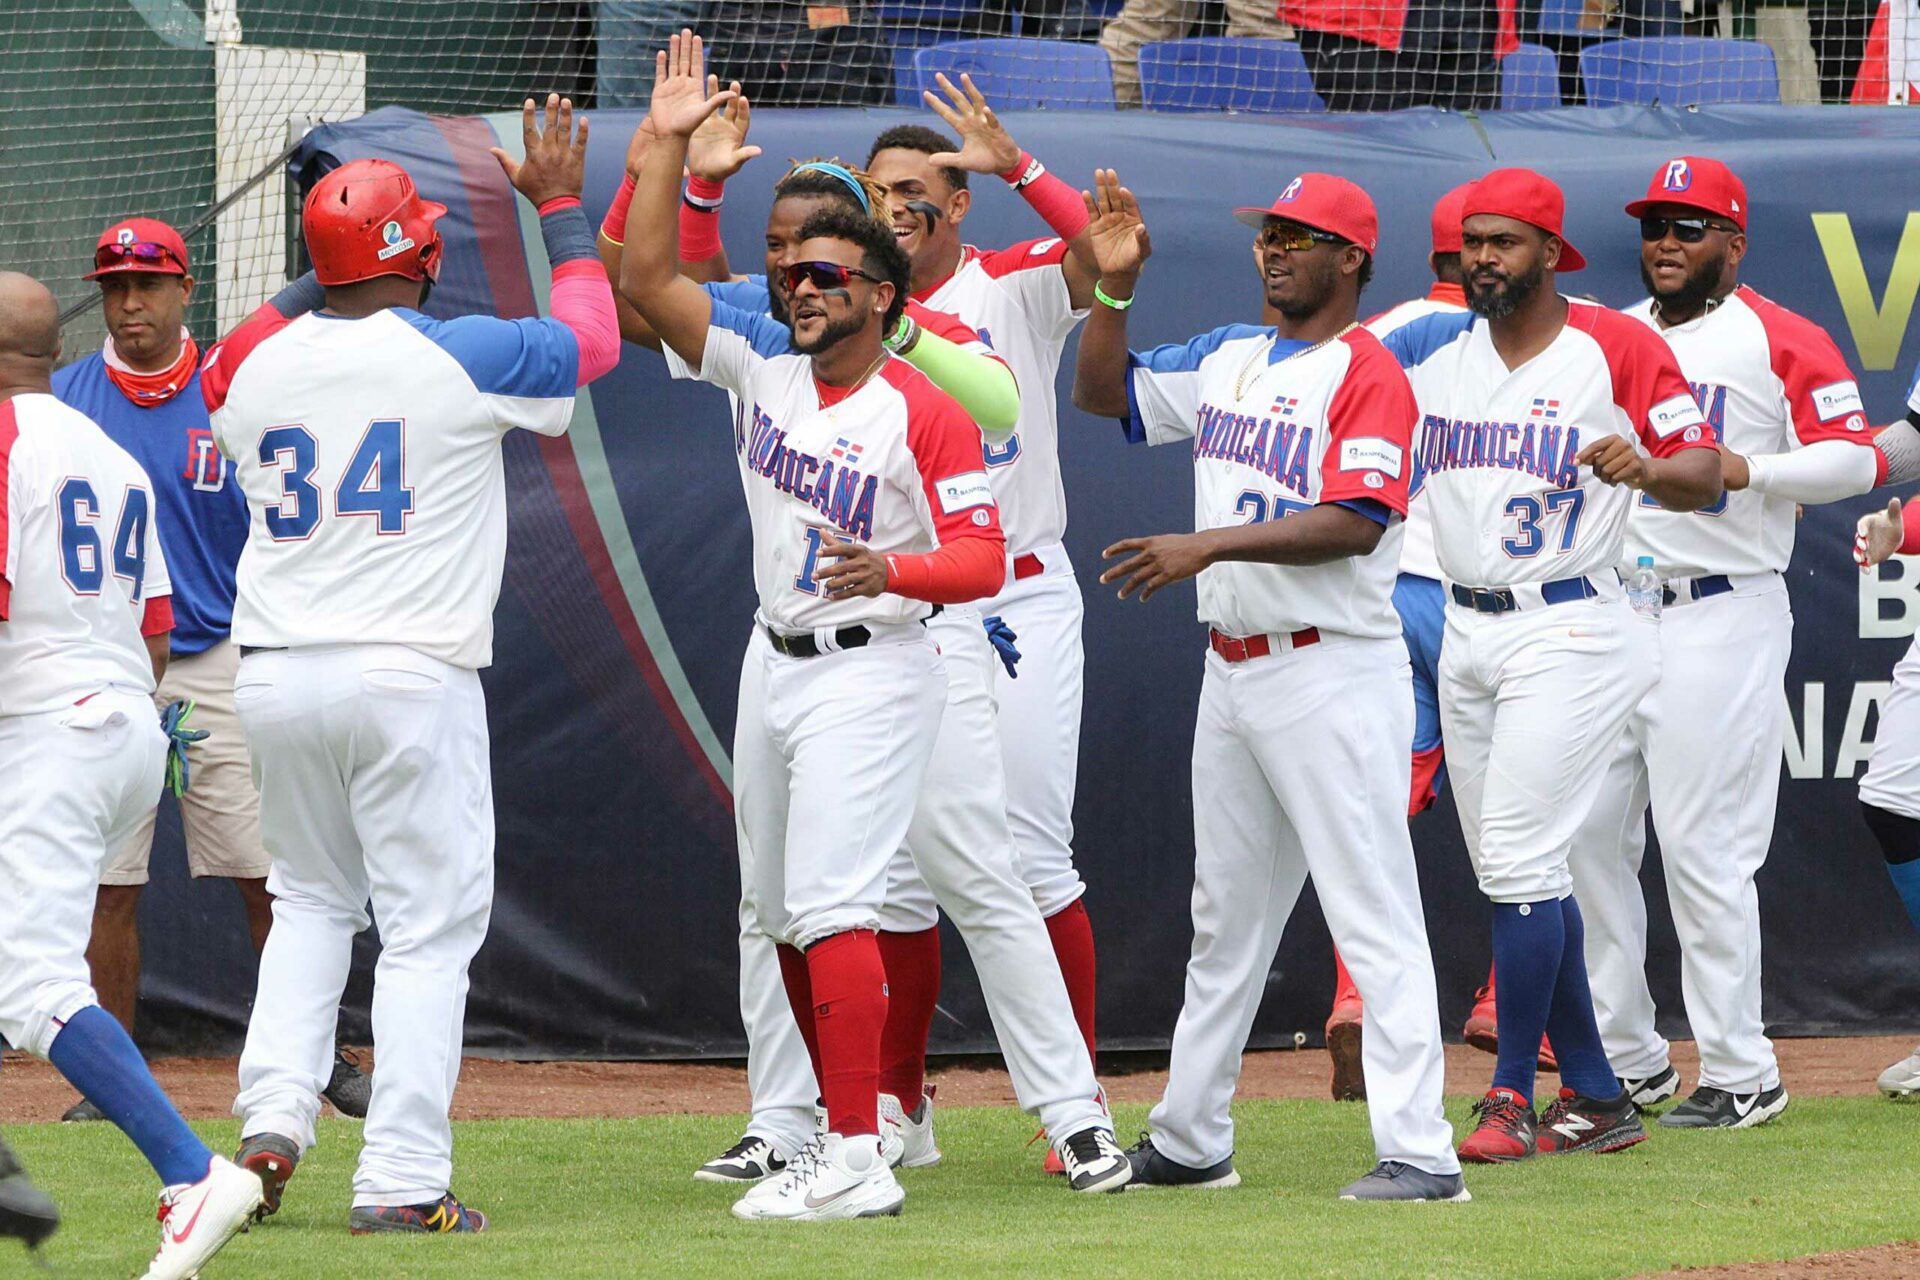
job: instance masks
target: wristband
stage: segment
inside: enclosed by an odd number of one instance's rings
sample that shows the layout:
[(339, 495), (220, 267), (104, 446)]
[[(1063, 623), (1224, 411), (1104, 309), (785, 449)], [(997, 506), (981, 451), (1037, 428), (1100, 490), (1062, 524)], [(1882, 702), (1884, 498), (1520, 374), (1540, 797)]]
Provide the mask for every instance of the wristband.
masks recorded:
[(689, 176), (683, 198), (691, 205), (706, 210), (718, 210), (723, 202), (724, 180), (711, 180), (697, 176)]
[(628, 213), (636, 188), (636, 180), (632, 174), (628, 173), (614, 196), (600, 229), (600, 234), (615, 246), (622, 246)]
[(549, 199), (539, 204), (536, 209), (537, 215), (543, 217), (551, 213), (564, 209), (581, 207), (581, 198), (577, 195), (561, 195)]
[(1100, 281), (1096, 280), (1092, 290), (1094, 298), (1104, 306), (1117, 311), (1125, 311), (1133, 305), (1136, 299), (1132, 296), (1122, 300), (1114, 299), (1103, 290)]
[(920, 335), (920, 328), (913, 318), (903, 313), (893, 333), (883, 340), (883, 346), (890, 352), (897, 355), (904, 355), (913, 349)]
[(999, 176), (1016, 190), (1024, 188), (1046, 173), (1044, 166), (1029, 152), (1022, 150), (1018, 159), (1014, 166)]

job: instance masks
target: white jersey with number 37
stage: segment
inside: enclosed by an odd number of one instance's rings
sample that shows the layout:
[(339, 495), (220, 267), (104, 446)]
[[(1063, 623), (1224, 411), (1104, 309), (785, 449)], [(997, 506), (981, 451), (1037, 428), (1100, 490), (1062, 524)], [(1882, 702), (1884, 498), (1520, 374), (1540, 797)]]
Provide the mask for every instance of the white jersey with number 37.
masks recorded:
[(1513, 371), (1494, 348), (1487, 326), (1470, 315), (1432, 315), (1402, 327), (1384, 340), (1407, 368), (1423, 414), (1416, 450), (1436, 533), (1439, 566), (1446, 581), (1473, 587), (1494, 588), (1587, 576), (1601, 587), (1613, 583), (1635, 492), (1606, 483), (1575, 461), (1582, 449), (1608, 435), (1619, 435), (1654, 458), (1716, 445), (1670, 348), (1644, 325), (1598, 305), (1569, 299), (1566, 323), (1547, 348)]
[(501, 436), (513, 427), (559, 436), (570, 423), (579, 362), (577, 341), (563, 323), (550, 319), (505, 320), (477, 315), (444, 321), (399, 308), (352, 320), (317, 312), (287, 321), (268, 307), (209, 353), (201, 375), (216, 442), (233, 464), (251, 512), (249, 540), (240, 563), (232, 638), (245, 647), (280, 647), (340, 643), (401, 644), (454, 665), (478, 670), (491, 662), (492, 618), (505, 565), (506, 505)]
[(154, 683), (151, 662), (142, 638), (171, 630), (170, 583), (156, 528), (151, 482), (136, 461), (86, 416), (46, 394), (21, 394), (0, 402), (0, 715), (34, 714), (68, 706), (113, 684), (151, 693)]

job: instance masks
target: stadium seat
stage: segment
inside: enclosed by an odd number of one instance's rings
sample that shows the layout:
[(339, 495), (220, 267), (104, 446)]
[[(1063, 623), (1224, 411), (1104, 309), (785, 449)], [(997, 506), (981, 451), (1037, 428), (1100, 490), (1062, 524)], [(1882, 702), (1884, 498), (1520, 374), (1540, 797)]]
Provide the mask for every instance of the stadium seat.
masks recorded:
[(1576, 40), (1600, 38), (1601, 32), (1581, 27), (1585, 7), (1584, 0), (1540, 0), (1534, 29), (1541, 34)]
[(1501, 107), (1508, 110), (1525, 110), (1553, 108), (1561, 105), (1558, 60), (1552, 50), (1538, 44), (1524, 43), (1501, 61), (1502, 92)]
[(913, 67), (922, 82), (931, 85), (936, 74), (943, 73), (955, 81), (965, 72), (997, 109), (1114, 109), (1110, 59), (1098, 45), (1025, 38), (983, 38), (948, 42), (916, 50)]
[(1231, 111), (1269, 114), (1326, 110), (1324, 102), (1315, 91), (1299, 45), (1287, 40), (1212, 37), (1148, 43), (1139, 50), (1139, 68), (1144, 106), (1159, 111)]
[(1607, 41), (1585, 47), (1578, 56), (1588, 105), (1605, 106), (1622, 104), (1679, 106), (1745, 102), (1778, 104), (1780, 97), (1777, 72), (1772, 50), (1757, 42), (1690, 37), (1657, 37)]

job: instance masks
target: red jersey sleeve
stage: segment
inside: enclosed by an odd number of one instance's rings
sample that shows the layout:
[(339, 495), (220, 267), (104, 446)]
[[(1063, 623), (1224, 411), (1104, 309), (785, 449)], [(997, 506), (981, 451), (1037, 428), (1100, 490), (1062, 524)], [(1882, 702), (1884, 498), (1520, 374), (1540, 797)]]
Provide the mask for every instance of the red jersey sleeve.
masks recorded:
[(981, 267), (990, 276), (998, 278), (1020, 271), (1046, 267), (1058, 267), (1070, 255), (1066, 241), (1054, 236), (1021, 242), (996, 251), (977, 251)]
[(210, 414), (222, 409), (234, 376), (249, 353), (269, 336), (290, 324), (298, 317), (284, 316), (269, 303), (260, 306), (226, 338), (212, 347), (203, 359), (200, 370), (203, 399)]
[(1873, 443), (1857, 381), (1833, 339), (1819, 326), (1742, 285), (1738, 293), (1759, 319), (1768, 338), (1770, 366), (1781, 382), (1795, 433), (1801, 445), (1834, 438), (1870, 447)]
[(1567, 323), (1590, 333), (1604, 353), (1611, 381), (1614, 402), (1625, 414), (1651, 456), (1664, 459), (1689, 448), (1716, 448), (1715, 439), (1668, 343), (1651, 329), (1633, 318), (1595, 304), (1572, 302)]
[(1330, 402), (1327, 414), (1329, 438), (1322, 462), (1320, 502), (1328, 503), (1360, 499), (1376, 501), (1404, 516), (1407, 510), (1411, 463), (1411, 441), (1419, 410), (1413, 391), (1398, 362), (1372, 334), (1360, 328), (1343, 339), (1350, 351), (1349, 366)]
[(888, 361), (881, 375), (899, 389), (908, 406), (907, 437), (940, 549), (920, 555), (888, 555), (889, 592), (940, 603), (959, 603), (994, 594), (1005, 581), (1005, 541), (986, 468), (980, 431), (957, 403), (903, 361)]
[(12, 475), (12, 453), (19, 434), (17, 412), (12, 399), (0, 402), (0, 621), (9, 617), (11, 583), (9, 575), (10, 555), (14, 540), (12, 527), (15, 515), (10, 494)]
[(149, 596), (145, 602), (141, 631), (145, 638), (170, 632), (175, 626), (170, 595)]

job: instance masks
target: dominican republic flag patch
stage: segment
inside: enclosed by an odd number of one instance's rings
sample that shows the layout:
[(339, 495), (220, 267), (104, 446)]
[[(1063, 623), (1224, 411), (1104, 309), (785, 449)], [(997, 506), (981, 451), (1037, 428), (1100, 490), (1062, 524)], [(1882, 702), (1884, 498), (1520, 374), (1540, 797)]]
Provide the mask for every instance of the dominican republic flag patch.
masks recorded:
[(829, 452), (829, 458), (848, 464), (858, 463), (865, 446), (853, 442), (844, 437), (839, 437)]
[(1550, 421), (1558, 419), (1561, 402), (1557, 399), (1533, 398), (1529, 417)]
[(1275, 398), (1270, 412), (1284, 418), (1293, 416), (1297, 408), (1299, 402), (1297, 397), (1289, 397), (1281, 396)]

